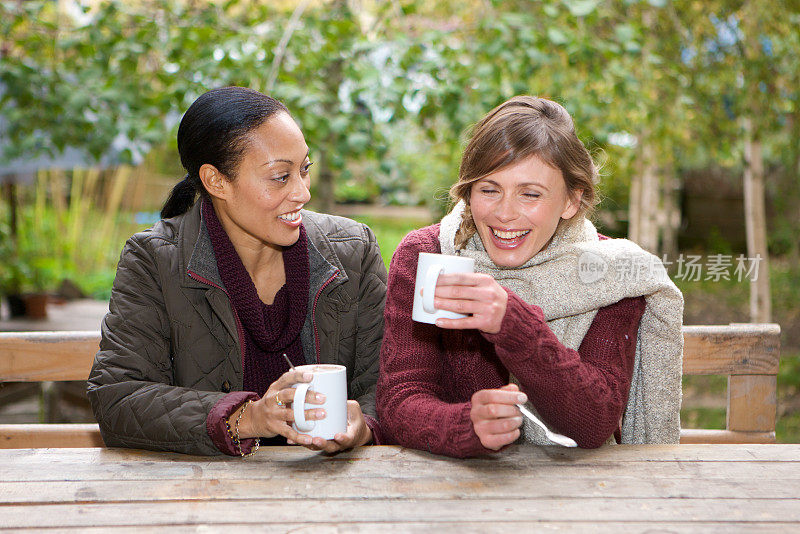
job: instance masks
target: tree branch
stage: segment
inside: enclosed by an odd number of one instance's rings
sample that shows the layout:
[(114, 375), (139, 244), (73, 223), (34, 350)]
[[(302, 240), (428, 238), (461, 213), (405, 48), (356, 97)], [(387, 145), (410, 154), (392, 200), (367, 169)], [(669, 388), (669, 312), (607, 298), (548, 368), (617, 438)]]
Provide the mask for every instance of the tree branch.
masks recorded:
[(296, 28), (299, 20), (310, 1), (311, 0), (302, 0), (294, 10), (279, 43), (271, 65), (266, 88), (267, 93), (271, 92), (278, 75), (281, 63), (292, 35)]

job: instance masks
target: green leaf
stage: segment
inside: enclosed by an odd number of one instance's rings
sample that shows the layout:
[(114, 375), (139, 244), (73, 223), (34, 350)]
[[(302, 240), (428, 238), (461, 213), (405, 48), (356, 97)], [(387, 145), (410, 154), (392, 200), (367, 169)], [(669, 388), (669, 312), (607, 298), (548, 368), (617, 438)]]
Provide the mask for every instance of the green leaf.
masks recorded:
[(565, 33), (559, 29), (553, 27), (549, 27), (547, 31), (548, 38), (553, 44), (560, 45), (564, 45), (568, 43), (568, 39)]
[(584, 17), (595, 11), (599, 3), (599, 0), (565, 0), (565, 3), (571, 14), (576, 17)]
[(548, 16), (552, 18), (556, 18), (558, 16), (559, 12), (558, 8), (553, 4), (546, 4), (543, 8), (544, 13)]

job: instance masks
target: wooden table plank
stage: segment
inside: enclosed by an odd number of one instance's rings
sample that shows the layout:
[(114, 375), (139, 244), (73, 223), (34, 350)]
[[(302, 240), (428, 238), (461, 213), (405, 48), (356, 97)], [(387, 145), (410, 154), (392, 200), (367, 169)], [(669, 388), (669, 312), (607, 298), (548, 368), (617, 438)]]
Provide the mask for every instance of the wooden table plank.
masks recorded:
[[(206, 458), (183, 455), (114, 449), (42, 449), (27, 455), (23, 452), (0, 451), (0, 481), (98, 480), (189, 480), (201, 478), (224, 480), (238, 479), (263, 480), (298, 477), (415, 479), (421, 476), (471, 480), (477, 477), (507, 477), (528, 474), (536, 478), (588, 477), (601, 478), (618, 477), (684, 479), (767, 478), (800, 479), (800, 450), (792, 445), (702, 446), (672, 446), (673, 453), (654, 446), (651, 458), (643, 457), (648, 447), (616, 447), (595, 451), (578, 451), (559, 448), (548, 449), (520, 446), (502, 455), (485, 459), (460, 460), (392, 447), (368, 447), (336, 456), (329, 456), (297, 447), (278, 447), (266, 450), (246, 459), (227, 457)], [(735, 461), (714, 459), (712, 447), (720, 447), (718, 458), (733, 457)], [(771, 460), (766, 448), (772, 447), (774, 458), (794, 458), (790, 461)], [(685, 458), (673, 451), (686, 449)], [(748, 454), (752, 461), (743, 460)]]
[(366, 447), (331, 457), (296, 447), (265, 448), (251, 458), (203, 457), (120, 449), (50, 449), (0, 450), (0, 528), (143, 528), (194, 528), (204, 524), (215, 530), (234, 528), (271, 531), (388, 531), (487, 532), (503, 524), (516, 530), (567, 529), (611, 531), (666, 528), (683, 532), (798, 530), (800, 526), (800, 445), (689, 445), (609, 447), (592, 451), (517, 445), (494, 457), (461, 461), (397, 447)]
[[(343, 465), (321, 464), (314, 466), (296, 466), (288, 468), (243, 462), (239, 465), (233, 464), (188, 465), (174, 464), (128, 465), (121, 471), (113, 465), (95, 466), (80, 464), (56, 464), (48, 471), (26, 469), (25, 466), (5, 466), (0, 469), (0, 481), (45, 481), (66, 479), (73, 480), (94, 480), (98, 478), (125, 480), (180, 480), (200, 478), (210, 478), (226, 480), (246, 477), (251, 480), (310, 476), (350, 479), (358, 476), (369, 479), (392, 478), (416, 478), (422, 475), (418, 466), (402, 465), (389, 466), (356, 464)], [(534, 469), (526, 469), (541, 479), (568, 477), (612, 477), (616, 476), (685, 479), (763, 478), (776, 476), (788, 479), (800, 479), (800, 465), (789, 465), (777, 472), (774, 462), (731, 463), (713, 462), (704, 462), (672, 464), (659, 462), (651, 464), (632, 463), (622, 464), (556, 464), (539, 466)], [(448, 470), (441, 467), (428, 469), (427, 476), (460, 478), (472, 470), (467, 466)], [(493, 472), (505, 477), (513, 476), (527, 470), (522, 468), (488, 468), (484, 471), (475, 471), (479, 474)]]
[[(773, 534), (777, 532), (792, 532), (798, 525), (790, 522), (751, 522), (745, 523), (723, 522), (694, 522), (690, 523), (662, 522), (584, 522), (572, 520), (568, 521), (546, 521), (524, 522), (498, 521), (491, 524), (464, 521), (434, 524), (421, 522), (390, 523), (386, 522), (367, 522), (355, 524), (327, 523), (256, 524), (233, 523), (215, 523), (212, 530), (229, 533), (245, 530), (249, 534), (257, 533), (280, 534), (286, 533), (299, 534), (362, 534), (386, 533), (401, 534), (429, 533), (444, 534), (485, 534), (489, 532), (507, 533), (516, 531), (529, 532), (591, 532), (597, 534), (617, 534), (631, 532), (698, 534), (735, 534), (739, 533), (754, 534)], [(159, 527), (168, 528), (170, 534), (196, 533), (200, 530), (209, 530), (208, 525), (154, 525), (147, 527), (114, 526), (114, 534), (148, 533)], [(108, 533), (108, 527), (39, 528), (51, 534), (60, 533)], [(6, 531), (1, 526), (0, 531)]]
[(585, 498), (608, 497), (632, 499), (647, 498), (685, 498), (698, 497), (714, 499), (785, 499), (798, 497), (800, 481), (796, 479), (773, 479), (761, 480), (748, 478), (702, 479), (671, 479), (659, 478), (645, 479), (623, 475), (616, 477), (555, 477), (544, 479), (536, 475), (524, 474), (516, 476), (435, 477), (395, 478), (387, 475), (379, 486), (374, 478), (328, 477), (289, 479), (278, 477), (258, 480), (206, 478), (195, 480), (105, 480), (26, 482), (8, 482), (3, 484), (0, 505), (10, 504), (103, 503), (132, 501), (145, 502), (188, 500), (216, 501), (250, 499), (312, 499), (319, 495), (334, 499), (358, 499), (367, 495), (375, 499), (399, 499), (411, 495), (421, 499), (469, 499), (465, 494), (495, 499), (546, 498)]
[(263, 524), (319, 521), (340, 523), (377, 522), (401, 523), (406, 522), (443, 523), (463, 521), (466, 516), (483, 522), (508, 521), (526, 522), (547, 521), (563, 521), (568, 518), (583, 522), (628, 521), (711, 522), (724, 517), (729, 522), (800, 522), (800, 507), (796, 499), (751, 499), (746, 507), (737, 499), (636, 499), (596, 498), (592, 499), (472, 499), (418, 500), (314, 499), (246, 500), (205, 502), (201, 501), (134, 502), (106, 504), (50, 505), (9, 505), (2, 508), (3, 523), (5, 527), (124, 526), (210, 524), (235, 518), (242, 524)]
[(72, 461), (115, 464), (119, 462), (180, 463), (193, 464), (236, 463), (247, 464), (264, 462), (282, 464), (314, 464), (331, 462), (384, 461), (430, 465), (442, 464), (453, 465), (484, 465), (517, 467), (552, 462), (601, 464), (609, 463), (647, 462), (747, 462), (758, 461), (800, 463), (800, 444), (711, 444), (673, 445), (626, 445), (608, 446), (597, 449), (568, 449), (561, 447), (533, 447), (523, 444), (510, 446), (500, 454), (474, 459), (454, 459), (421, 451), (394, 446), (375, 446), (363, 447), (330, 456), (295, 446), (275, 447), (262, 447), (255, 456), (244, 459), (225, 456), (203, 457), (172, 453), (156, 453), (140, 450), (113, 448), (69, 449), (0, 449), (0, 467), (6, 463), (31, 463)]

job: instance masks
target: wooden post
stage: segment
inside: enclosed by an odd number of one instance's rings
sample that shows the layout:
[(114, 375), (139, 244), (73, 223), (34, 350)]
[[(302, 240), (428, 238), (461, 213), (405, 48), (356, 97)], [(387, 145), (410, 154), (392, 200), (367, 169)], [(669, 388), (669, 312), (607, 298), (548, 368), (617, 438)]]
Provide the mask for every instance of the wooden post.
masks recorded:
[(757, 275), (750, 279), (750, 322), (761, 323), (771, 322), (771, 302), (769, 276), (769, 263), (767, 245), (766, 222), (764, 192), (764, 174), (761, 143), (754, 130), (752, 118), (748, 116), (743, 119), (744, 139), (744, 202), (747, 249), (749, 261), (758, 261)]

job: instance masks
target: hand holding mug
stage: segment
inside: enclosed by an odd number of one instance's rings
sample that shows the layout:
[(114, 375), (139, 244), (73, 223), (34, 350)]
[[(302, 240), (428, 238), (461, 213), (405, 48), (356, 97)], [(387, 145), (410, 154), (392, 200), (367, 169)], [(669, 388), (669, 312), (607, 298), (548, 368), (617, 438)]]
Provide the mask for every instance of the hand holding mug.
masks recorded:
[(372, 441), (373, 437), (372, 432), (367, 424), (359, 403), (354, 400), (347, 400), (347, 427), (345, 432), (336, 434), (331, 441), (318, 437), (313, 437), (311, 445), (304, 445), (311, 450), (321, 450), (327, 453), (333, 453), (368, 444)]
[[(273, 437), (277, 435), (281, 435), (299, 444), (309, 445), (313, 442), (311, 436), (304, 436), (290, 425), (294, 420), (294, 412), (291, 406), (296, 390), (291, 386), (301, 383), (309, 383), (313, 377), (312, 373), (298, 367), (285, 373), (274, 382), (270, 386), (262, 398), (252, 403), (243, 415), (239, 425), (239, 435), (241, 439), (256, 437)], [(325, 417), (325, 411), (320, 407), (325, 401), (324, 395), (311, 391), (306, 391), (305, 404), (311, 404), (311, 408), (305, 410), (304, 418), (308, 420), (317, 420)], [(238, 409), (229, 419), (232, 428), (239, 413)]]
[(490, 334), (499, 332), (506, 312), (508, 300), (508, 294), (490, 275), (477, 273), (454, 273), (440, 275), (436, 286), (434, 298), (434, 305), (439, 309), (465, 314), (464, 318), (440, 318), (436, 320), (436, 325), (442, 328), (455, 329), (477, 329)]
[[(372, 435), (357, 401), (347, 400), (346, 368), (340, 365), (321, 364), (300, 366), (296, 370), (305, 370), (314, 376), (310, 382), (293, 385), (295, 389), (293, 405), (294, 417), (293, 427), (304, 441), (289, 440), (290, 443), (297, 442), (313, 450), (321, 450), (330, 453), (364, 444), (371, 440)], [(314, 410), (306, 410), (307, 406), (303, 401), (312, 392), (324, 394), (325, 402), (322, 407), (325, 411), (325, 418), (309, 420), (304, 414)], [(306, 441), (310, 436), (311, 442)]]
[(465, 314), (441, 308), (435, 305), (434, 298), (440, 278), (445, 273), (474, 273), (474, 259), (466, 257), (420, 252), (418, 258), (413, 302), (412, 317), (414, 321), (432, 324), (436, 324), (437, 319), (444, 318), (456, 319), (466, 317)]

